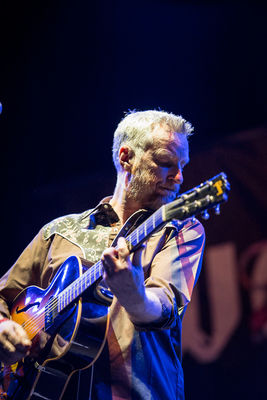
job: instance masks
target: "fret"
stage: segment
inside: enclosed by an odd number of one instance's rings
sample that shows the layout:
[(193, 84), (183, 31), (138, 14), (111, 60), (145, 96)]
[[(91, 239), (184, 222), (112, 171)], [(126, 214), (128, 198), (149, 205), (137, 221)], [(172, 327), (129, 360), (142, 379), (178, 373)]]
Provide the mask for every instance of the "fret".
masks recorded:
[(75, 294), (75, 290), (77, 287), (77, 285), (74, 285), (73, 290), (71, 287), (70, 294), (71, 294), (70, 298), (70, 302), (73, 301), (76, 296)]
[(132, 235), (129, 235), (126, 240), (127, 245), (128, 245), (129, 250), (130, 252), (133, 247)]
[(79, 277), (78, 280), (75, 281), (74, 284), (71, 285), (72, 289), (73, 299), (71, 300), (74, 300), (78, 295), (81, 289), (82, 281)]
[[(89, 272), (88, 276), (89, 280), (88, 285), (89, 287), (94, 281), (92, 278), (92, 273), (90, 269)], [(93, 272), (95, 272), (95, 267), (93, 266), (92, 268), (94, 269)]]
[(77, 296), (81, 293), (86, 290), (87, 286), (90, 286), (88, 285), (87, 284), (87, 274), (86, 274), (81, 281), (81, 283), (79, 291), (77, 289)]
[(87, 271), (85, 279), (85, 289), (90, 286), (91, 281), (90, 277), (90, 273)]
[(80, 291), (82, 287), (82, 281), (78, 280), (78, 281), (75, 286), (74, 289), (74, 297), (73, 299), (77, 297), (78, 297)]
[(92, 274), (90, 270), (89, 270), (87, 275), (86, 278), (86, 290), (94, 281), (92, 278)]
[(139, 241), (142, 241), (143, 240), (145, 236), (144, 235), (144, 224), (142, 224), (139, 229), (139, 236), (141, 240)]
[(79, 280), (79, 285), (77, 286), (77, 290), (76, 297), (78, 297), (86, 288), (86, 276), (82, 275)]
[(94, 282), (95, 281), (100, 277), (102, 276), (102, 267), (101, 262), (98, 262), (96, 265), (97, 268), (95, 270), (95, 278)]
[(78, 296), (80, 284), (81, 284), (80, 279), (73, 287), (71, 291), (72, 295), (72, 297), (71, 301), (72, 301)]
[(68, 287), (67, 294), (67, 302), (69, 305), (72, 300), (72, 297), (74, 300), (75, 290), (75, 285), (71, 285)]

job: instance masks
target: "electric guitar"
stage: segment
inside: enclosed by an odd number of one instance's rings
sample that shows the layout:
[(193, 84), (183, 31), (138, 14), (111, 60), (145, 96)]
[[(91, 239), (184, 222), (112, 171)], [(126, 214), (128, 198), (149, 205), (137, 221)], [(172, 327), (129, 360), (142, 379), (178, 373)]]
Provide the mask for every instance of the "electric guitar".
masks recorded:
[[(101, 260), (92, 266), (88, 261), (76, 256), (70, 256), (62, 265), (47, 289), (42, 289), (35, 286), (31, 286), (22, 291), (15, 299), (11, 311), (11, 318), (23, 327), (32, 341), (31, 354), (21, 362), (11, 367), (3, 367), (0, 375), (4, 375), (11, 370), (8, 381), (3, 379), (3, 391), (0, 398), (11, 400), (33, 400), (43, 398), (49, 399), (53, 390), (53, 399), (61, 400), (70, 378), (74, 372), (91, 366), (99, 356), (103, 348), (106, 338), (109, 320), (109, 307), (113, 297), (110, 291), (99, 284), (102, 274)], [(181, 221), (200, 213), (207, 219), (207, 209), (214, 208), (218, 214), (220, 203), (227, 201), (230, 186), (224, 173), (220, 173), (208, 181), (181, 195), (174, 201), (162, 206), (133, 231), (127, 233), (128, 223), (124, 225), (111, 246), (115, 247), (119, 236), (125, 236), (129, 251), (133, 252), (154, 233), (159, 230), (169, 221), (176, 219)]]

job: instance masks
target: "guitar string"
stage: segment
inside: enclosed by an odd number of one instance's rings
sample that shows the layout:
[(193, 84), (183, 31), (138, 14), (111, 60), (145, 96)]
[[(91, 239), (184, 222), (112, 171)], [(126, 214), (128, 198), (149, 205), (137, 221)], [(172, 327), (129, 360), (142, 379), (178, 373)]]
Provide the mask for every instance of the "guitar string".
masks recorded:
[[(56, 302), (57, 304), (53, 306), (54, 299), (50, 299), (52, 300), (49, 300), (45, 308), (44, 306), (39, 312), (39, 314), (37, 317), (35, 316), (30, 317), (24, 324), (24, 328), (29, 334), (34, 335), (31, 337), (33, 337), (39, 332), (41, 328), (45, 326), (45, 314), (48, 309), (52, 314), (58, 307), (59, 302)], [(94, 268), (95, 270), (99, 262), (93, 266), (90, 270)], [(90, 271), (90, 276), (89, 278), (90, 280), (93, 274)], [(66, 299), (62, 299), (61, 303), (64, 303), (62, 302)], [(73, 284), (69, 285), (73, 287)], [(85, 278), (82, 275), (81, 277)], [(73, 301), (74, 299), (70, 300)]]
[[(53, 298), (48, 301), (47, 305), (40, 310), (38, 317), (34, 316), (30, 317), (24, 324), (24, 328), (27, 332), (32, 338), (45, 326), (45, 314), (48, 308), (50, 313), (53, 313), (59, 305), (61, 306), (63, 302), (65, 307), (65, 300), (67, 300), (67, 305), (77, 297), (82, 291), (83, 284), (86, 290), (101, 274), (102, 267), (101, 266), (101, 261), (99, 261), (84, 274), (77, 279), (70, 285), (61, 292), (59, 296), (59, 303), (53, 304), (55, 303)], [(132, 246), (136, 245), (146, 236), (158, 225), (158, 221), (162, 222), (162, 214), (161, 208), (158, 210), (127, 237), (127, 241)], [(78, 294), (72, 299), (73, 292), (75, 295), (75, 290)], [(91, 281), (92, 276), (94, 276), (94, 281)], [(88, 286), (88, 280), (90, 283)]]
[[(61, 304), (67, 300), (67, 305), (77, 297), (78, 297), (81, 292), (81, 287), (86, 283), (86, 288), (90, 286), (95, 280), (91, 282), (92, 275), (96, 276), (95, 272), (100, 272), (99, 264), (101, 264), (99, 260), (93, 267), (80, 277), (81, 279), (77, 278), (82, 283), (75, 281), (61, 292), (59, 296), (62, 300), (60, 304)], [(35, 332), (30, 332), (31, 329), (35, 330), (37, 334), (44, 323), (44, 315), (46, 310), (41, 311), (38, 317), (34, 316), (30, 317), (24, 324), (25, 329), (32, 334)], [(146, 221), (129, 236), (131, 238), (130, 243), (135, 245), (135, 243), (138, 244), (138, 240), (137, 240), (140, 235), (137, 230), (148, 225), (147, 231), (150, 233), (150, 229), (154, 227), (152, 216)], [(56, 305), (52, 306), (54, 302), (52, 298), (47, 304), (49, 311), (53, 313), (58, 306), (58, 302)], [(155, 216), (154, 221), (158, 223), (157, 212), (153, 214)], [(80, 292), (79, 294), (72, 298), (72, 294), (76, 291)], [(86, 279), (90, 281), (89, 285), (85, 282)], [(141, 230), (144, 232), (144, 229)]]
[[(100, 273), (100, 268), (96, 269), (100, 263), (99, 261), (88, 271), (76, 280), (70, 285), (61, 292), (59, 296), (64, 304), (65, 309), (65, 296), (66, 294), (67, 305), (82, 293), (81, 287), (85, 284), (85, 289), (91, 285), (91, 281), (92, 271), (95, 275), (95, 270)], [(145, 232), (151, 233), (150, 228), (152, 223), (152, 232), (156, 225), (157, 227), (159, 216), (162, 223), (162, 207), (151, 216), (143, 223), (131, 234), (127, 238), (129, 243), (134, 245), (140, 243), (139, 234), (140, 228), (145, 228), (141, 230), (141, 235)], [(38, 330), (44, 323), (44, 315), (47, 310), (43, 310), (37, 318), (34, 316), (30, 317), (24, 324), (29, 329), (34, 328), (38, 325)], [(52, 312), (58, 307), (58, 301), (53, 307), (53, 297), (48, 303), (49, 311)], [(180, 198), (179, 207), (184, 201), (184, 199)], [(85, 281), (89, 277), (90, 285)], [(75, 290), (79, 293), (75, 296)], [(195, 192), (194, 188), (190, 193)], [(74, 292), (75, 297), (71, 298)], [(145, 237), (142, 235), (142, 239)], [(79, 286), (79, 281), (81, 283)]]
[[(54, 299), (49, 300), (46, 306), (46, 310), (44, 307), (39, 314), (38, 317), (34, 316), (31, 317), (24, 323), (24, 327), (26, 331), (33, 334), (35, 330), (37, 334), (44, 325), (45, 313), (47, 308), (51, 314), (63, 303), (65, 309), (65, 301), (66, 299), (67, 305), (76, 298), (87, 288), (96, 280), (91, 281), (92, 276), (96, 277), (96, 272), (100, 274), (97, 278), (98, 279), (101, 275), (100, 270), (101, 271), (100, 267), (101, 261), (99, 261), (83, 275), (82, 275), (60, 293), (59, 298), (60, 298), (59, 302), (54, 302)], [(134, 246), (139, 243), (140, 231), (141, 229), (141, 239), (145, 238), (144, 232), (146, 231), (148, 235), (162, 220), (162, 216), (161, 209), (159, 209), (150, 217), (143, 223), (131, 234), (127, 238), (130, 243)], [(82, 290), (83, 285), (85, 285), (85, 289)], [(75, 291), (77, 291), (78, 295), (75, 295)], [(74, 293), (75, 297), (71, 297)], [(90, 282), (88, 286), (88, 281)], [(33, 332), (30, 331), (33, 329)]]
[[(82, 291), (81, 289), (86, 282), (85, 288), (89, 287), (95, 280), (92, 283), (91, 279), (93, 274), (95, 278), (96, 272), (100, 272), (99, 264), (102, 264), (98, 261), (93, 267), (80, 277), (79, 282), (76, 281), (66, 288), (60, 293), (60, 298), (61, 302), (59, 302), (61, 306), (63, 302), (65, 307), (65, 300), (67, 301), (67, 305), (77, 297)], [(45, 315), (46, 309), (43, 308), (38, 317), (34, 316), (30, 317), (24, 324), (24, 328), (32, 335), (36, 334), (43, 327), (45, 323)], [(140, 236), (138, 230), (143, 227), (142, 232), (144, 232), (145, 225), (147, 225), (147, 230), (150, 234), (150, 228), (154, 229), (153, 216), (154, 218), (154, 222), (158, 223), (158, 211), (155, 213), (129, 236), (131, 245), (132, 244), (135, 245), (136, 241), (138, 245), (138, 236)], [(54, 300), (52, 298), (47, 304), (49, 312), (53, 313), (58, 307), (58, 301), (53, 307)], [(78, 294), (73, 298), (73, 294), (76, 290)], [(89, 286), (86, 280), (90, 282)]]
[[(48, 303), (48, 307), (50, 312), (54, 312), (58, 308), (58, 304), (62, 305), (62, 302), (64, 305), (63, 310), (65, 307), (65, 299), (67, 304), (67, 305), (76, 298), (93, 283), (101, 276), (101, 270), (98, 266), (102, 263), (99, 261), (89, 270), (81, 276), (70, 285), (61, 292), (59, 296), (61, 302), (57, 303), (53, 306), (54, 301), (53, 297)], [(153, 231), (154, 228), (159, 225), (159, 223), (163, 222), (162, 217), (161, 209), (159, 209), (150, 217), (142, 224), (131, 234), (126, 238), (130, 244), (134, 246), (140, 243), (140, 235), (139, 231), (141, 231), (141, 239), (142, 239)], [(38, 317), (32, 316), (26, 321), (24, 325), (29, 329), (33, 328), (34, 329), (38, 328), (37, 333), (44, 324), (44, 314), (47, 310), (43, 310)], [(94, 273), (94, 279), (92, 282), (91, 279)], [(96, 279), (96, 272), (99, 273)], [(90, 283), (88, 285), (88, 279)], [(84, 285), (85, 289), (82, 289)], [(75, 296), (75, 290), (77, 293)], [(75, 297), (72, 297), (74, 293)], [(146, 233), (144, 236), (144, 231)]]
[[(58, 307), (58, 303), (61, 306), (63, 302), (65, 309), (65, 301), (66, 299), (67, 305), (76, 298), (94, 282), (101, 276), (101, 269), (99, 267), (101, 264), (100, 260), (89, 270), (61, 292), (59, 296), (61, 302), (57, 302), (53, 307), (54, 299), (49, 300), (48, 305), (49, 311), (53, 313)], [(129, 243), (134, 246), (140, 242), (140, 235), (139, 231), (141, 231), (141, 240), (153, 231), (155, 227), (159, 226), (159, 222), (163, 222), (162, 217), (162, 208), (160, 208), (131, 234), (127, 238)], [(37, 334), (44, 324), (44, 314), (47, 310), (43, 310), (38, 317), (33, 316), (28, 319), (24, 324), (28, 330), (35, 329)], [(92, 282), (91, 278), (94, 273), (94, 279)], [(96, 272), (99, 273), (96, 279)], [(82, 289), (84, 284), (85, 288), (86, 289)], [(89, 279), (90, 284), (87, 283)], [(77, 293), (75, 296), (75, 290)], [(72, 297), (74, 293), (75, 297)], [(144, 236), (144, 231), (146, 233)]]
[[(29, 334), (31, 329), (34, 329), (38, 332), (44, 323), (45, 313), (47, 308), (50, 312), (54, 312), (58, 305), (58, 301), (57, 304), (53, 307), (52, 307), (54, 300), (55, 299), (50, 299), (46, 305), (46, 309), (44, 307), (39, 311), (39, 315), (37, 317), (35, 316), (30, 317), (24, 324), (24, 328)], [(87, 272), (91, 271), (90, 272), (89, 277), (90, 281), (93, 274), (95, 275), (95, 272), (91, 272), (92, 269), (97, 270), (98, 264), (101, 262), (99, 261), (91, 268)], [(76, 290), (74, 287), (74, 291), (77, 290), (77, 284), (78, 285), (75, 280), (68, 288), (72, 286), (76, 287)], [(85, 279), (84, 274), (79, 278), (83, 278), (83, 282)], [(59, 296), (64, 297), (60, 295), (64, 292), (66, 292), (66, 290), (62, 291)], [(82, 286), (82, 282), (80, 286)], [(63, 298), (62, 303), (64, 300)], [(74, 299), (70, 300), (73, 301)]]
[[(62, 305), (63, 302), (65, 302), (65, 297), (66, 291), (64, 288), (64, 291), (59, 294), (60, 300), (60, 301), (56, 303), (53, 307), (53, 303), (55, 303), (53, 298), (46, 303), (46, 309), (44, 306), (40, 311), (38, 317), (34, 316), (31, 317), (24, 323), (25, 329), (29, 330), (33, 327), (38, 326), (38, 323), (40, 328), (40, 324), (44, 324), (44, 318), (46, 310), (49, 310), (49, 312), (53, 313), (60, 303)], [(68, 287), (70, 293), (70, 291), (69, 287), (72, 287), (72, 293), (71, 292), (70, 295), (74, 292), (78, 290), (79, 290), (79, 286), (82, 287), (86, 278), (91, 281), (92, 275), (96, 276), (95, 271), (99, 271), (98, 264), (100, 264), (100, 260), (88, 271), (86, 272), (90, 272), (88, 276), (84, 277), (85, 274), (84, 274), (77, 279), (81, 281), (81, 283), (80, 284), (75, 281)], [(75, 300), (73, 298), (71, 301)], [(94, 271), (91, 271), (93, 268)], [(63, 296), (62, 294), (63, 292), (64, 292)]]

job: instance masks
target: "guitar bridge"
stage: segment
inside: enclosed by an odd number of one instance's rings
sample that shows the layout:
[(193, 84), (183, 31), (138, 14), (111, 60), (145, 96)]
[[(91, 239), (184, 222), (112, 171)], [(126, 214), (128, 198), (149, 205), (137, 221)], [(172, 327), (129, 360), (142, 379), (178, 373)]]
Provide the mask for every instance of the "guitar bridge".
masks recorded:
[(45, 306), (45, 330), (46, 330), (52, 325), (53, 325), (55, 317), (58, 315), (58, 299), (55, 297), (51, 296), (49, 300)]

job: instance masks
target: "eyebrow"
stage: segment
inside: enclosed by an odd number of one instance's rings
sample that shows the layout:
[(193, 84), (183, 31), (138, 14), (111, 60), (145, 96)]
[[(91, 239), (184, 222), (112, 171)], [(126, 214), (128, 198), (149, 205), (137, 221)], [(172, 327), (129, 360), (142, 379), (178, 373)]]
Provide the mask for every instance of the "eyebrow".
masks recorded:
[(189, 163), (190, 159), (189, 157), (184, 158), (180, 159), (179, 155), (177, 156), (177, 153), (173, 153), (173, 152), (167, 149), (156, 149), (156, 150), (152, 152), (152, 156), (156, 157), (170, 157), (170, 159), (173, 159), (175, 157), (178, 157), (179, 163), (180, 161), (183, 167)]
[[(175, 152), (169, 149), (165, 149), (159, 148), (161, 149), (157, 149), (153, 151), (152, 150), (152, 155), (157, 156), (169, 156), (171, 155), (173, 157), (177, 156), (177, 152)], [(190, 157), (186, 157), (186, 163), (188, 163), (190, 159), (188, 158)]]

